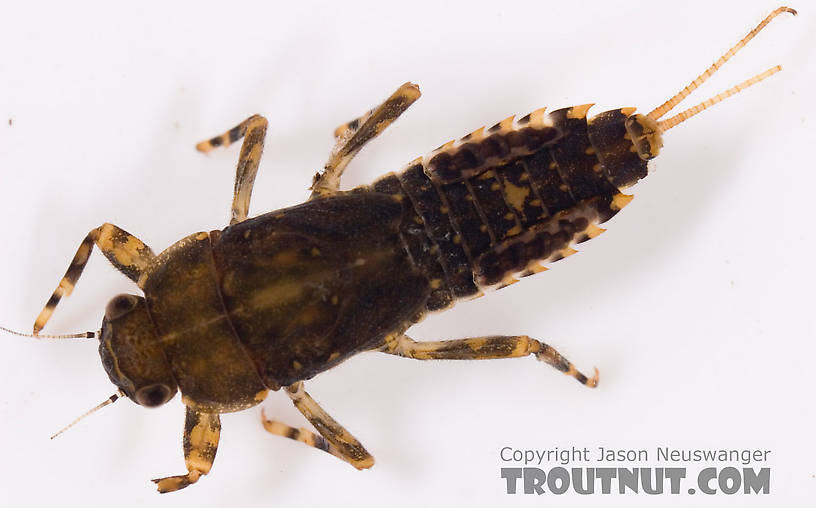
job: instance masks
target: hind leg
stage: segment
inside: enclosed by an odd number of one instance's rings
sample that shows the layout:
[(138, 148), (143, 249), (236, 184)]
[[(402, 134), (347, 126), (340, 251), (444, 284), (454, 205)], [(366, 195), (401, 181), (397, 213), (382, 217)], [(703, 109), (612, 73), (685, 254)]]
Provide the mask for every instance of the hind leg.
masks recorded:
[(453, 360), (471, 360), (515, 358), (533, 355), (539, 360), (574, 378), (585, 386), (594, 387), (598, 384), (599, 374), (596, 368), (593, 377), (589, 378), (577, 370), (573, 364), (550, 346), (537, 340), (524, 335), (514, 336), (491, 336), (442, 341), (418, 342), (405, 335), (386, 338), (386, 343), (379, 351), (403, 357), (424, 360), (448, 359)]
[(396, 119), (414, 102), (419, 98), (420, 92), (417, 85), (410, 83), (405, 83), (380, 105), (362, 116), (337, 128), (335, 132), (337, 142), (322, 172), (315, 175), (312, 186), (312, 197), (334, 194), (339, 188), (341, 175), (348, 164), (365, 144), (377, 136)]

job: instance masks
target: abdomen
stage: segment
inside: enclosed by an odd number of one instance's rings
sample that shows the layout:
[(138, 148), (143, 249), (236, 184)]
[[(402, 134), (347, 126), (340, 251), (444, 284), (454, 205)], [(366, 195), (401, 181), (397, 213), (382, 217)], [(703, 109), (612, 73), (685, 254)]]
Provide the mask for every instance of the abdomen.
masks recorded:
[(372, 184), (368, 189), (398, 196), (403, 200), (403, 216), (399, 236), (410, 260), (429, 280), (430, 294), (424, 310), (433, 311), (449, 307), (456, 299), (476, 297), (486, 289), (503, 287), (524, 276), (544, 270), (540, 263), (556, 261), (575, 252), (572, 246), (595, 236), (604, 230), (596, 226), (614, 216), (632, 198), (621, 193), (620, 188), (631, 184), (646, 175), (646, 162), (640, 159), (626, 133), (624, 122), (634, 110), (613, 110), (586, 120), (587, 105), (555, 111), (546, 116), (536, 112), (514, 123), (509, 119), (484, 132), (480, 129), (455, 144), (450, 143), (408, 165), (403, 171), (387, 175)]

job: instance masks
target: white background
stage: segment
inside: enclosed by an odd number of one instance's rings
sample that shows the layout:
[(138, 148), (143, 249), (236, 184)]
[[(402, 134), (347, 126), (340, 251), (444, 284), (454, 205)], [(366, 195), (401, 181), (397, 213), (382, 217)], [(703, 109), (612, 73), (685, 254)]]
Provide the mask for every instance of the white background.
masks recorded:
[[(551, 271), (428, 319), (411, 332), (419, 340), (488, 334), (523, 333), (546, 340), (587, 371), (597, 364), (603, 381), (592, 391), (532, 360), (424, 363), (378, 354), (363, 354), (307, 383), (311, 393), (377, 457), (376, 467), (362, 473), (323, 453), (263, 432), (258, 408), (224, 416), (221, 444), (212, 474), (182, 492), (159, 497), (148, 478), (184, 473), (180, 442), (184, 411), (178, 398), (158, 410), (144, 410), (126, 399), (89, 418), (53, 442), (47, 436), (115, 391), (99, 363), (95, 341), (39, 341), (4, 335), (0, 363), (0, 503), (4, 506), (543, 506), (690, 506), (755, 506), (771, 498), (788, 506), (808, 506), (816, 488), (816, 443), (811, 369), (815, 358), (812, 212), (816, 188), (814, 97), (816, 30), (812, 4), (800, 1), (801, 16), (780, 18), (691, 100), (690, 105), (775, 64), (784, 64), (783, 73), (671, 131), (648, 179), (633, 189), (637, 197), (599, 239), (582, 245), (580, 254), (551, 266)], [(360, 2), (134, 3), (119, 8), (109, 4), (8, 2), (0, 22), (0, 324), (28, 331), (87, 231), (108, 220), (139, 236), (157, 252), (191, 232), (221, 228), (228, 220), (237, 147), (203, 156), (192, 149), (196, 142), (226, 130), (254, 112), (271, 119), (265, 152), (253, 197), (253, 215), (299, 202), (332, 146), (332, 129), (378, 103), (406, 80), (420, 83), (424, 96), (394, 125), (362, 151), (346, 173), (344, 188), (366, 183), (447, 141), (515, 113), (596, 102), (594, 111), (636, 105), (645, 113), (685, 85), (776, 6), (767, 1), (536, 2)], [(575, 446), (770, 449), (771, 496), (530, 496), (505, 494), (498, 451), (505, 446), (540, 449)], [(61, 304), (45, 332), (64, 333), (97, 329), (108, 298), (136, 288), (95, 253), (74, 294)], [(297, 426), (307, 424), (278, 392), (263, 403), (267, 413)], [(691, 477), (702, 465), (684, 463)]]

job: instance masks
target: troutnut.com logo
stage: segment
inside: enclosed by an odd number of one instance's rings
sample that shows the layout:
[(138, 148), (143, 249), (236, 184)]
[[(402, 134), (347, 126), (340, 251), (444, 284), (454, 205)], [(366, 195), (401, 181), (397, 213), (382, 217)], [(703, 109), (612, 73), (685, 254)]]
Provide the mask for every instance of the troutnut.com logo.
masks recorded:
[(505, 484), (506, 494), (560, 494), (571, 493), (584, 495), (595, 494), (701, 494), (705, 495), (724, 494), (769, 494), (771, 487), (771, 468), (766, 466), (771, 450), (747, 449), (676, 449), (669, 447), (656, 447), (652, 449), (614, 449), (598, 446), (594, 451), (588, 448), (518, 449), (507, 446), (500, 450), (501, 467), (500, 477)]

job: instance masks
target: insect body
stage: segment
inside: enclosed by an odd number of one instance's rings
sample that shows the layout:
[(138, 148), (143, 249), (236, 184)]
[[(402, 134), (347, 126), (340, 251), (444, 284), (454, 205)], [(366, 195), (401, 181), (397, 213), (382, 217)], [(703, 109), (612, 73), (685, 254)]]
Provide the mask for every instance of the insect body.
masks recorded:
[[(586, 385), (597, 386), (598, 376), (586, 377), (552, 347), (528, 336), (496, 336), (416, 343), (404, 332), (429, 312), (447, 309), (458, 299), (471, 298), (544, 269), (541, 263), (556, 261), (575, 252), (573, 246), (603, 232), (600, 226), (632, 200), (621, 191), (647, 175), (647, 162), (659, 154), (663, 132), (711, 104), (779, 70), (778, 66), (666, 121), (659, 119), (692, 90), (692, 85), (647, 116), (625, 107), (588, 117), (589, 104), (546, 112), (540, 109), (516, 121), (511, 117), (488, 129), (480, 129), (368, 185), (345, 192), (339, 191), (340, 176), (351, 159), (419, 97), (418, 87), (407, 82), (378, 107), (336, 130), (337, 144), (323, 172), (315, 175), (309, 202), (248, 219), (250, 197), (263, 146), (267, 120), (254, 115), (226, 133), (197, 145), (202, 152), (243, 139), (236, 176), (231, 223), (225, 230), (194, 233), (157, 255), (137, 237), (109, 223), (88, 232), (62, 280), (34, 324), (34, 335), (39, 335), (61, 298), (71, 293), (95, 245), (115, 267), (137, 284), (145, 296), (119, 295), (109, 302), (99, 333), (87, 332), (98, 339), (103, 366), (119, 391), (104, 404), (124, 396), (148, 408), (166, 403), (180, 390), (186, 413), (183, 447), (188, 473), (155, 480), (161, 493), (182, 489), (208, 473), (215, 457), (220, 433), (219, 414), (246, 409), (263, 401), (269, 390), (283, 389), (320, 435), (265, 419), (266, 430), (318, 447), (362, 469), (373, 465), (373, 458), (355, 438), (320, 407), (304, 389), (304, 381), (362, 351), (377, 351), (417, 359), (493, 359), (533, 355)], [(780, 7), (693, 84), (695, 88), (776, 15), (793, 10)]]

